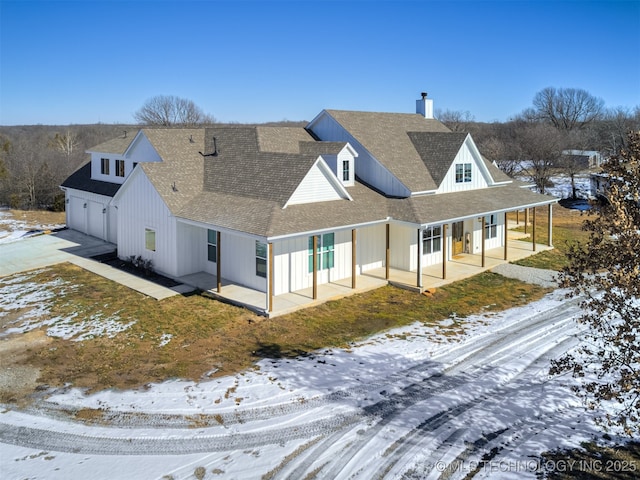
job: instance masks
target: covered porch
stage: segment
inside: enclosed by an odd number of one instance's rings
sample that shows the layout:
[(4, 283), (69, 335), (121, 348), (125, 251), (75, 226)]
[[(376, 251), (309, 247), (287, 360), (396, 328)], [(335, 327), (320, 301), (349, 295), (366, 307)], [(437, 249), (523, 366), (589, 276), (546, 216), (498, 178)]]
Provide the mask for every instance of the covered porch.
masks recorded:
[(275, 317), (344, 297), (382, 287), (388, 284), (420, 292), (434, 289), (453, 282), (467, 278), (492, 269), (498, 265), (521, 259), (545, 250), (554, 249), (549, 245), (529, 242), (520, 239), (529, 235), (511, 230), (517, 226), (516, 221), (509, 221), (507, 249), (503, 247), (488, 249), (483, 254), (457, 254), (447, 261), (444, 274), (442, 264), (433, 265), (422, 267), (420, 276), (415, 272), (385, 267), (369, 270), (357, 276), (354, 289), (351, 277), (317, 286), (315, 299), (313, 287), (273, 296), (270, 312), (268, 295), (264, 292), (240, 285), (222, 278), (220, 283), (215, 275), (205, 272), (201, 272), (181, 277), (176, 280), (202, 290), (212, 297), (222, 301), (244, 307), (256, 313), (270, 317)]

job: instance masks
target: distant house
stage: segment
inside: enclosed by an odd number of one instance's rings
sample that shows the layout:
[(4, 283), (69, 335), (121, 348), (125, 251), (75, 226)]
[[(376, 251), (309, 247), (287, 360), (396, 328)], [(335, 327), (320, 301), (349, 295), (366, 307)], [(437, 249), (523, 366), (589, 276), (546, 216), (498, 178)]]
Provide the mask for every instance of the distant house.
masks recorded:
[(357, 278), (369, 270), (387, 267), (416, 273), (426, 266), (446, 262), (462, 252), (479, 253), (482, 248), (501, 247), (506, 241), (506, 212), (545, 205), (550, 206), (559, 199), (530, 191), (512, 180), (482, 157), (469, 133), (452, 132), (432, 116), (432, 102), (423, 95), (414, 114), (322, 110), (305, 128), (226, 125), (189, 129), (144, 128), (90, 149), (91, 161), (65, 181), (68, 226), (115, 243), (121, 259), (136, 255), (152, 260), (155, 270), (174, 279), (199, 272), (264, 293), (267, 312), (274, 296), (351, 278), (354, 286)]
[(597, 151), (575, 150), (564, 150), (562, 154), (565, 160), (570, 160), (574, 164), (580, 166), (581, 168), (588, 169), (600, 167), (603, 160), (602, 155)]

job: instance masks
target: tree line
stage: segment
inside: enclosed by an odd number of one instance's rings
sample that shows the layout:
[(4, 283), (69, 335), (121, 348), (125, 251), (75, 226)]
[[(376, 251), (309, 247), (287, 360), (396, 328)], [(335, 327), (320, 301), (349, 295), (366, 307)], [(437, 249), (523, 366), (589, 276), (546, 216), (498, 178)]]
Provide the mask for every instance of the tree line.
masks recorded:
[[(550, 87), (535, 94), (530, 107), (506, 121), (489, 123), (476, 122), (470, 112), (444, 110), (436, 112), (436, 117), (452, 130), (471, 133), (482, 154), (511, 176), (522, 174), (529, 176), (540, 192), (544, 192), (552, 173), (560, 169), (573, 177), (582, 166), (572, 164), (572, 157), (562, 156), (562, 151), (570, 149), (600, 151), (606, 156), (617, 153), (627, 146), (628, 132), (640, 130), (640, 105), (633, 108), (606, 108), (602, 100), (581, 89), (558, 89)], [(134, 125), (95, 125), (45, 126), (0, 126), (0, 206), (27, 209), (41, 208), (63, 210), (64, 200), (59, 186), (65, 178), (88, 160), (86, 150), (100, 143), (120, 135), (124, 129), (131, 129)], [(173, 96), (160, 95), (148, 99), (133, 116), (140, 125), (151, 125), (168, 127), (195, 126), (215, 123), (216, 119), (189, 100)]]

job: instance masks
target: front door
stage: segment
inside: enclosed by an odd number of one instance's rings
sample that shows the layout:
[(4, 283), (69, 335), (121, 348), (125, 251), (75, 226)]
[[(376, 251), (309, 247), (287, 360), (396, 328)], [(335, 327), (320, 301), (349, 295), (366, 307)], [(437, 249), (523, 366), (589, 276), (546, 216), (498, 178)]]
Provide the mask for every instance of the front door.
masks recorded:
[(464, 250), (464, 222), (461, 221), (453, 223), (452, 234), (452, 254), (455, 255), (461, 254)]

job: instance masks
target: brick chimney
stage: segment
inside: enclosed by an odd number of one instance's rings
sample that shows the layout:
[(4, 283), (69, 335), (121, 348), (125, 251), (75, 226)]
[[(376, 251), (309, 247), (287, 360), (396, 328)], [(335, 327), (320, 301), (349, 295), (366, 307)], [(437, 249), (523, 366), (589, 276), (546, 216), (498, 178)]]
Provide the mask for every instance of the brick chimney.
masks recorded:
[(434, 119), (433, 112), (433, 100), (427, 98), (427, 92), (422, 92), (421, 95), (422, 99), (416, 100), (416, 113), (422, 115), (428, 119)]

